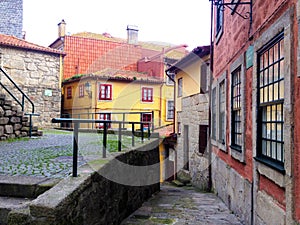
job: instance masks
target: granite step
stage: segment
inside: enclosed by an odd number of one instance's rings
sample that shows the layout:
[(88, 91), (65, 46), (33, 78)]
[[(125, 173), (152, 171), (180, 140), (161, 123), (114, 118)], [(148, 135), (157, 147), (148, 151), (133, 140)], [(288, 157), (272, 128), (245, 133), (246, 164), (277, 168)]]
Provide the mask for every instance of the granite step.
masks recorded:
[(0, 196), (7, 197), (29, 198), (35, 198), (41, 194), (48, 190), (58, 183), (61, 179), (51, 178), (34, 177), (24, 176), (14, 176), (0, 175)]

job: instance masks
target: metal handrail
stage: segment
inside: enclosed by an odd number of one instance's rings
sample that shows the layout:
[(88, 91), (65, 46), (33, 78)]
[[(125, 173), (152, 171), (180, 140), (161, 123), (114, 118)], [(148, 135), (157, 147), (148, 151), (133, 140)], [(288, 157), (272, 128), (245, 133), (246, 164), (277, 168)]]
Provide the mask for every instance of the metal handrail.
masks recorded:
[(4, 69), (0, 67), (0, 70), (6, 77), (21, 94), (22, 95), (22, 99), (21, 101), (6, 87), (5, 86), (0, 80), (0, 83), (1, 87), (14, 99), (22, 108), (23, 113), (24, 112), (25, 104), (25, 100), (26, 98), (31, 105), (31, 109), (32, 107), (31, 113), (34, 114), (34, 109), (35, 111), (34, 104), (31, 100), (20, 88), (12, 79), (5, 71)]
[(121, 150), (121, 146), (122, 134), (121, 125), (124, 123), (131, 124), (132, 126), (132, 146), (135, 146), (135, 140), (134, 142), (135, 134), (135, 124), (140, 124), (141, 134), (141, 138), (142, 144), (144, 141), (144, 125), (148, 125), (148, 139), (150, 139), (151, 132), (150, 129), (151, 122), (142, 122), (122, 121), (104, 120), (92, 119), (88, 119), (68, 118), (53, 118), (51, 122), (54, 123), (74, 123), (73, 136), (73, 168), (72, 175), (73, 177), (77, 177), (78, 157), (78, 138), (79, 124), (82, 123), (102, 123), (104, 124), (103, 131), (103, 140), (102, 157), (106, 159), (107, 140), (108, 128), (108, 124), (112, 123), (116, 123), (119, 124), (118, 135), (118, 149), (119, 153)]

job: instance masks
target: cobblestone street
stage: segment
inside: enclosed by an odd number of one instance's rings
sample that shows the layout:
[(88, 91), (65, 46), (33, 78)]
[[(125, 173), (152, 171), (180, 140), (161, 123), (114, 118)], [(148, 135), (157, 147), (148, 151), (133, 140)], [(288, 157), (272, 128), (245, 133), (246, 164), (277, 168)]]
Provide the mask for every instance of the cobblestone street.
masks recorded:
[(161, 187), (161, 191), (158, 193), (148, 201), (144, 203), (142, 207), (136, 211), (121, 224), (124, 225), (158, 225), (162, 224), (187, 225), (239, 225), (243, 224), (238, 219), (215, 194), (209, 193), (197, 192), (193, 187), (175, 187), (168, 184), (163, 184)]

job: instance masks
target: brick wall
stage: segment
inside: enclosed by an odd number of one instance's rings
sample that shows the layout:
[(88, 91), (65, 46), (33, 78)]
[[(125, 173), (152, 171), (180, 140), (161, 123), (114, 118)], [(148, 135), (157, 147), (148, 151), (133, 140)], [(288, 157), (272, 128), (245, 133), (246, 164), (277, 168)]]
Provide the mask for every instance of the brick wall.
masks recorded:
[(11, 35), (15, 36), (19, 38), (22, 38), (23, 21), (23, 0), (12, 0), (14, 1), (8, 0), (1, 0), (0, 3), (0, 11), (1, 9), (0, 18), (0, 33)]

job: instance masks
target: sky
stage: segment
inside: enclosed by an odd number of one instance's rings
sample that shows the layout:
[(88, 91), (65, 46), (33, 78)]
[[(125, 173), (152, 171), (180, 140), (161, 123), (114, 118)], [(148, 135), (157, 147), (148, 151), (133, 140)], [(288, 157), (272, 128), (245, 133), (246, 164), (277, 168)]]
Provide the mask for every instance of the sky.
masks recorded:
[(153, 0), (149, 1), (137, 0), (51, 0), (23, 0), (23, 29), (26, 33), (26, 40), (43, 46), (48, 46), (58, 38), (58, 29), (57, 25), (63, 18), (66, 23), (66, 30), (67, 34), (72, 34), (80, 32), (109, 33), (114, 37), (127, 39), (127, 25), (137, 25), (139, 30), (138, 37), (139, 41), (155, 41), (172, 43), (176, 45), (183, 44), (187, 44), (189, 50), (201, 45), (209, 45), (210, 37), (210, 5), (209, 0)]

